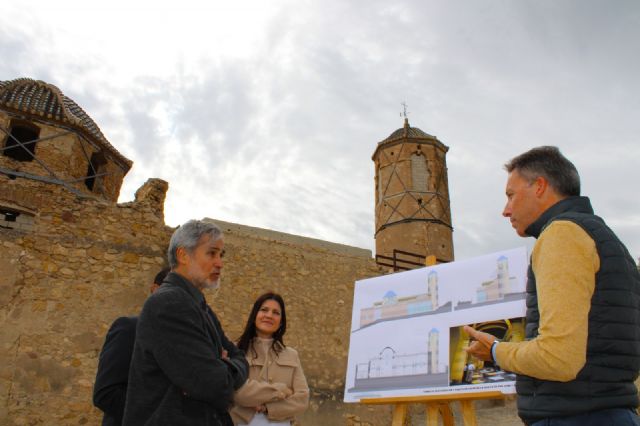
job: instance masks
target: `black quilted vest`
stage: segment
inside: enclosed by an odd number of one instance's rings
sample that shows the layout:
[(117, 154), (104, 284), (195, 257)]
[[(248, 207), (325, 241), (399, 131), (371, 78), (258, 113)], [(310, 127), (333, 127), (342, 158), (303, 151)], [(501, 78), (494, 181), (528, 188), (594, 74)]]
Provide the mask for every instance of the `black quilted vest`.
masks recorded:
[[(635, 408), (639, 403), (635, 383), (640, 367), (640, 275), (632, 258), (624, 246), (602, 219), (594, 215), (589, 199), (585, 197), (570, 197), (557, 203), (542, 214), (525, 232), (529, 235), (538, 238), (542, 231), (554, 220), (567, 220), (578, 224), (594, 240), (600, 261), (600, 268), (596, 275), (596, 282), (589, 315), (586, 363), (573, 381), (565, 382), (539, 380), (528, 376), (517, 375), (518, 414), (527, 423), (542, 418), (574, 415), (600, 409), (624, 407)], [(535, 275), (530, 264), (528, 272), (527, 291), (526, 338), (531, 339), (537, 337), (539, 322)]]

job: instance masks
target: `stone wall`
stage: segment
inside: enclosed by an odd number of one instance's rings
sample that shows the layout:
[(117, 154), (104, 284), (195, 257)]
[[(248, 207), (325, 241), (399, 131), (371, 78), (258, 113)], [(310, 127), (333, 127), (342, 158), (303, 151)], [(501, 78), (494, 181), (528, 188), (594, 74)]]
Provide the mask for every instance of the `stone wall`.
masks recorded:
[(165, 262), (165, 247), (172, 230), (164, 225), (163, 206), (167, 182), (152, 179), (144, 185), (136, 201), (120, 205), (109, 202), (78, 198), (62, 187), (20, 178), (12, 179), (0, 173), (0, 204), (14, 203), (35, 213), (32, 230), (0, 228), (0, 425), (56, 425), (99, 424), (99, 413), (92, 406), (91, 395), (98, 353), (109, 325), (117, 316), (136, 313), (145, 298), (146, 285)]
[[(91, 397), (98, 355), (108, 328), (117, 316), (137, 314), (147, 296), (149, 283), (165, 262), (165, 251), (172, 230), (164, 225), (163, 206), (167, 183), (152, 179), (136, 192), (136, 201), (121, 204), (78, 198), (61, 187), (19, 178), (11, 179), (0, 173), (0, 202), (19, 204), (34, 214), (32, 230), (0, 228), (0, 425), (100, 425), (101, 413), (92, 406)], [(289, 322), (285, 342), (299, 350), (311, 390), (311, 405), (300, 421), (304, 426), (337, 425), (390, 425), (392, 409), (388, 406), (366, 406), (342, 403), (348, 347), (354, 281), (382, 274), (372, 259), (370, 251), (322, 241), (224, 222), (216, 221), (225, 232), (226, 255), (221, 291), (207, 296), (231, 340), (238, 338), (255, 297), (267, 290), (279, 291), (286, 299)], [(513, 404), (477, 403), (480, 424), (518, 424)], [(417, 405), (410, 410), (411, 424), (424, 424), (424, 410)]]

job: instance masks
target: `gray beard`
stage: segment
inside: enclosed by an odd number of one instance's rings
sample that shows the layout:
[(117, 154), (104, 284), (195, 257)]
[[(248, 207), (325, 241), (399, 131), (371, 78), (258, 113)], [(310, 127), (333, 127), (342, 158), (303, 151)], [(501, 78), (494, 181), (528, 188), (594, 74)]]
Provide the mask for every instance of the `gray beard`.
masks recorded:
[(220, 287), (221, 277), (219, 279), (212, 283), (208, 282), (205, 283), (204, 290), (215, 290), (213, 291), (219, 290)]

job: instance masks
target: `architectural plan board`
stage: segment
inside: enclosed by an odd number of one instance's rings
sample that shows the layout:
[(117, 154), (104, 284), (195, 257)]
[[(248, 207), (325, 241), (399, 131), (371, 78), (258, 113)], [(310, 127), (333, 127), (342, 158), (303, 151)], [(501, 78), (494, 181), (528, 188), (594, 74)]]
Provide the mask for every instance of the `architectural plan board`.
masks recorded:
[(503, 370), (489, 362), (483, 362), (467, 355), (464, 350), (469, 344), (469, 337), (463, 330), (463, 325), (470, 325), (506, 341), (524, 341), (525, 290), (527, 265), (527, 253), (524, 247), (481, 256), (471, 259), (416, 269), (358, 281), (355, 284), (348, 361), (345, 384), (345, 402), (357, 402), (363, 398), (431, 395), (489, 391), (514, 392), (515, 375)]

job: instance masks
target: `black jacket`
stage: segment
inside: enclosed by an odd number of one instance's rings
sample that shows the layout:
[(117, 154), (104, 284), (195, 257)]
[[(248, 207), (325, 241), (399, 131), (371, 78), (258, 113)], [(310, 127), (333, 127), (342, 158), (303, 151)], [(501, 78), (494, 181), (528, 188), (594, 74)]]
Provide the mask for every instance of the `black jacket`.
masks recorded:
[(101, 409), (104, 413), (102, 426), (121, 426), (124, 412), (130, 363), (134, 345), (137, 321), (137, 317), (121, 317), (115, 320), (108, 332), (100, 355), (93, 394), (93, 401), (95, 406)]
[[(559, 202), (550, 208), (526, 230), (527, 234), (537, 238), (549, 224), (556, 220), (571, 221), (580, 226), (594, 241), (600, 261), (600, 267), (595, 276), (595, 287), (588, 319), (588, 335), (585, 364), (574, 380), (563, 382), (541, 380), (518, 374), (516, 383), (519, 415), (528, 423), (544, 418), (582, 414), (592, 410), (612, 408), (635, 408), (638, 404), (637, 390), (634, 384), (640, 365), (640, 275), (628, 251), (602, 219), (594, 215), (588, 197), (570, 197)], [(538, 308), (535, 272), (530, 265), (527, 287), (527, 315), (526, 338), (537, 337), (540, 314)], [(561, 281), (553, 285), (563, 285)]]
[[(173, 426), (190, 425), (216, 426), (232, 424), (227, 411), (231, 404), (234, 391), (244, 384), (248, 376), (248, 366), (243, 352), (227, 339), (214, 313), (209, 309), (201, 292), (182, 276), (172, 272), (165, 279), (162, 286), (146, 301), (138, 321), (137, 334), (130, 371), (124, 422), (124, 426), (161, 425)], [(228, 351), (228, 359), (223, 360), (221, 356), (223, 350)]]

